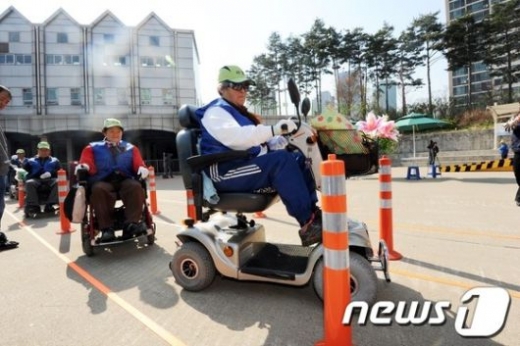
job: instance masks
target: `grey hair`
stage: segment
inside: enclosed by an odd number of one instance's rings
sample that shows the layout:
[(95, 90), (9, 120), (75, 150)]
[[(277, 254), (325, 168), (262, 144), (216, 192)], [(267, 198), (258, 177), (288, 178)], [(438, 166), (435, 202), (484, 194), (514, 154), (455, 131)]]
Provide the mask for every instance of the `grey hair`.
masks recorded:
[(217, 85), (217, 91), (220, 96), (224, 95), (223, 94), (223, 90), (227, 87), (225, 82), (222, 82)]

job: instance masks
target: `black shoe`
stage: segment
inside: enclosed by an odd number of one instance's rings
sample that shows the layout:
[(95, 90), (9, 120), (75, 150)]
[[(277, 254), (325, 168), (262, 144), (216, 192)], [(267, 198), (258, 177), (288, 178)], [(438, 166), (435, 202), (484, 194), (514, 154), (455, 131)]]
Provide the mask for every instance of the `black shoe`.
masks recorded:
[(3, 244), (8, 242), (8, 240), (5, 234), (6, 233), (0, 232), (0, 244)]
[(35, 217), (42, 212), (39, 206), (26, 206), (24, 210), (25, 215), (29, 217)]
[(0, 251), (11, 249), (18, 247), (19, 243), (14, 241), (9, 241), (6, 236), (3, 232), (0, 232)]
[(111, 228), (106, 228), (102, 230), (102, 234), (100, 239), (102, 243), (103, 242), (111, 242), (115, 240), (115, 234), (113, 229)]
[(318, 217), (313, 213), (310, 220), (299, 230), (299, 235), (301, 239), (303, 246), (309, 246), (313, 244), (322, 242), (322, 222), (321, 217)]
[(147, 229), (145, 224), (141, 222), (137, 223), (130, 223), (126, 224), (123, 230), (123, 238), (127, 239), (139, 236), (145, 233)]
[(52, 204), (49, 204), (45, 205), (44, 209), (44, 213), (54, 213), (55, 211), (55, 210)]

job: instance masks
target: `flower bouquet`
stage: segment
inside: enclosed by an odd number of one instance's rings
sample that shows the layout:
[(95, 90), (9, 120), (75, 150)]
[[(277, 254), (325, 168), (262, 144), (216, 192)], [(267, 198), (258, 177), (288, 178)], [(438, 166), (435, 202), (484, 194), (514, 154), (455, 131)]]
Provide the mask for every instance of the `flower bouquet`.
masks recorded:
[(399, 134), (394, 121), (390, 121), (386, 115), (380, 116), (375, 115), (373, 112), (369, 112), (366, 117), (366, 120), (357, 122), (356, 125), (357, 129), (363, 133), (367, 137), (377, 142), (379, 150), (379, 154), (392, 154), (397, 148)]

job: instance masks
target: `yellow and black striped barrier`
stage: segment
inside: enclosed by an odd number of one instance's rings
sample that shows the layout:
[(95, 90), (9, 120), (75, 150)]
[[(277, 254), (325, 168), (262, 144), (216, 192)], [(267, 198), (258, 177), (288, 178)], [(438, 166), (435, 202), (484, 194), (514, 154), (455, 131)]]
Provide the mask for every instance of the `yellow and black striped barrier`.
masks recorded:
[(513, 158), (508, 158), (506, 159), (495, 160), (489, 161), (476, 162), (465, 164), (455, 165), (441, 166), (441, 172), (463, 172), (486, 171), (513, 171)]

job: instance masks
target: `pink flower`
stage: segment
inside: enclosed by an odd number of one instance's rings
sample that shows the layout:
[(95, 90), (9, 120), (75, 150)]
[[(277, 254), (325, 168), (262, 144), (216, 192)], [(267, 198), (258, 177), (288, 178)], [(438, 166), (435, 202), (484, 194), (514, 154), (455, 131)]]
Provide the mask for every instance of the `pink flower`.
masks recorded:
[(369, 112), (366, 117), (366, 121), (358, 121), (356, 124), (358, 130), (363, 132), (367, 135), (373, 138), (377, 138), (378, 130), (381, 124), (382, 118), (377, 116), (372, 112)]
[(359, 121), (356, 125), (359, 131), (363, 132), (370, 137), (374, 139), (382, 138), (386, 138), (394, 141), (398, 140), (399, 133), (395, 126), (395, 121), (389, 121), (387, 115), (379, 116), (375, 115), (373, 112), (369, 112), (366, 117), (366, 121)]

